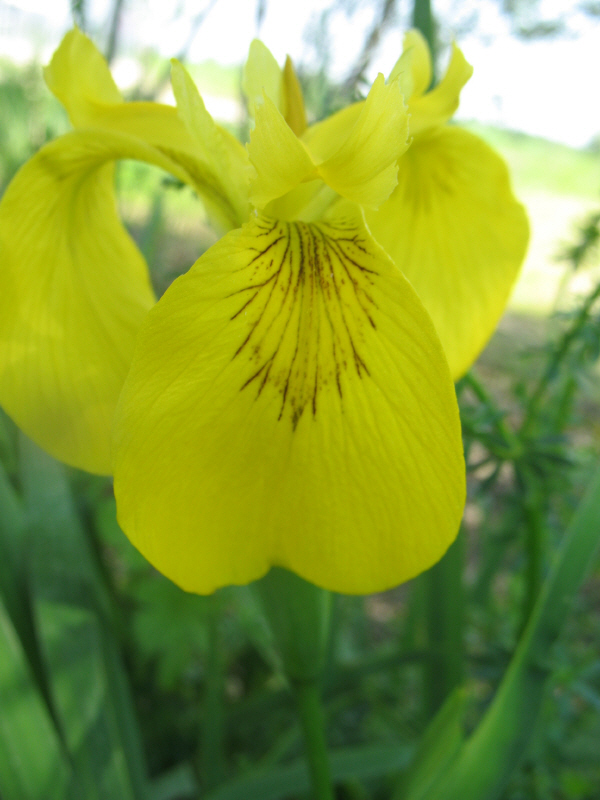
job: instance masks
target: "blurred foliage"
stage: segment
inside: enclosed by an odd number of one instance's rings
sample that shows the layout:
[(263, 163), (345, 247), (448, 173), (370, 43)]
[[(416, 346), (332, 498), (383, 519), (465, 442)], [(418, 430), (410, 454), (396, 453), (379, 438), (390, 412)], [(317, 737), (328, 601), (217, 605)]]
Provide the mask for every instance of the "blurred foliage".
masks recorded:
[(39, 68), (34, 64), (23, 67), (17, 67), (7, 61), (0, 61), (0, 193), (20, 166), (47, 141), (68, 129), (66, 114), (56, 99), (49, 94), (42, 80)]

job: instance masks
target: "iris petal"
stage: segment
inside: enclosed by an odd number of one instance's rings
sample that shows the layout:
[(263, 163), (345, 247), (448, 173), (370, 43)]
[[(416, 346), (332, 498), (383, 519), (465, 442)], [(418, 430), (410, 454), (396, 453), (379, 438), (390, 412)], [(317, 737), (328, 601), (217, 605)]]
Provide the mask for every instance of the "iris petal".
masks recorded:
[(441, 556), (456, 534), (464, 499), (464, 466), (456, 401), (447, 365), (432, 324), (412, 288), (359, 221), (348, 219), (319, 224), (283, 223), (260, 216), (238, 231), (231, 232), (204, 254), (191, 271), (177, 280), (146, 318), (116, 416), (114, 454), (115, 487), (121, 525), (136, 546), (161, 571), (189, 592), (208, 593), (221, 585), (246, 583), (263, 575), (271, 565), (282, 565), (320, 586), (341, 592), (366, 593), (394, 586), (428, 567)]
[(409, 99), (408, 106), (411, 117), (410, 124), (411, 135), (417, 137), (421, 132), (444, 124), (451, 118), (459, 106), (460, 92), (472, 75), (473, 69), (457, 46), (453, 43), (450, 63), (442, 80), (429, 92), (421, 96), (415, 96)]
[(105, 60), (89, 38), (82, 33), (79, 29), (75, 28), (67, 33), (56, 51), (50, 63), (44, 70), (44, 76), (49, 89), (64, 106), (74, 127), (85, 127), (93, 122), (99, 106), (124, 103), (122, 97), (111, 75)]
[(403, 43), (403, 52), (389, 76), (389, 82), (398, 79), (403, 93), (407, 99), (423, 95), (429, 89), (432, 79), (432, 69), (431, 56), (427, 42), (421, 32), (415, 28), (406, 32)]
[[(187, 112), (154, 102), (123, 102), (103, 57), (88, 37), (76, 29), (67, 33), (45, 72), (45, 76), (49, 87), (66, 108), (75, 127), (101, 129), (138, 138), (143, 144), (149, 144), (182, 168), (178, 176), (192, 187), (202, 199), (213, 224), (222, 231), (238, 227), (247, 217), (247, 155), (241, 144), (224, 129), (214, 123), (205, 110), (202, 122), (203, 140), (198, 123), (199, 112), (196, 107), (196, 127), (191, 131), (180, 115)], [(206, 133), (219, 145), (217, 150), (206, 146)]]
[(398, 186), (389, 200), (376, 212), (367, 212), (367, 220), (372, 233), (412, 283), (432, 318), (447, 356), (454, 378), (458, 379), (470, 366), (489, 339), (501, 316), (524, 257), (528, 240), (528, 225), (525, 211), (512, 194), (508, 171), (502, 159), (476, 136), (458, 128), (446, 126), (416, 140), (400, 163)]
[(195, 146), (194, 155), (198, 161), (202, 161), (213, 175), (217, 195), (226, 197), (235, 211), (237, 224), (248, 218), (249, 213), (248, 192), (248, 169), (249, 163), (246, 151), (232, 136), (214, 122), (190, 76), (179, 62), (173, 60), (171, 78), (179, 114), (192, 138)]
[(381, 73), (374, 83), (356, 121), (347, 138), (333, 155), (319, 165), (319, 173), (325, 182), (343, 197), (367, 207), (377, 207), (388, 198), (396, 184), (397, 162), (408, 146), (408, 118), (404, 102), (397, 83), (386, 85)]
[(256, 126), (251, 135), (251, 140), (248, 146), (249, 158), (256, 171), (256, 178), (251, 186), (251, 201), (257, 208), (262, 209), (271, 201), (284, 195), (303, 182), (317, 177), (316, 169), (306, 148), (293, 132), (271, 99), (265, 93), (263, 104), (259, 106), (256, 112)]
[(287, 57), (282, 71), (276, 60), (267, 47), (259, 40), (252, 40), (249, 53), (244, 69), (242, 87), (248, 103), (248, 109), (251, 117), (256, 119), (257, 109), (263, 102), (263, 92), (272, 101), (296, 136), (301, 136), (307, 126), (305, 106), (301, 87), (290, 57)]
[(251, 116), (255, 119), (257, 110), (263, 104), (263, 92), (276, 106), (281, 112), (285, 113), (282, 102), (282, 72), (275, 58), (270, 51), (260, 40), (254, 39), (251, 43), (247, 60), (243, 71), (242, 87), (248, 103), (248, 109)]
[(0, 299), (0, 402), (23, 430), (56, 458), (94, 473), (110, 472), (110, 433), (114, 408), (129, 364), (138, 327), (154, 300), (144, 260), (116, 215), (112, 161), (117, 158), (133, 158), (155, 164), (180, 177), (185, 175), (179, 166), (152, 148), (131, 137), (105, 131), (75, 131), (42, 148), (18, 173), (0, 202), (0, 249), (3, 273), (3, 289)]
[(307, 128), (307, 119), (302, 90), (291, 60), (287, 55), (282, 75), (282, 88), (284, 99), (284, 116), (288, 124), (295, 134), (300, 137)]

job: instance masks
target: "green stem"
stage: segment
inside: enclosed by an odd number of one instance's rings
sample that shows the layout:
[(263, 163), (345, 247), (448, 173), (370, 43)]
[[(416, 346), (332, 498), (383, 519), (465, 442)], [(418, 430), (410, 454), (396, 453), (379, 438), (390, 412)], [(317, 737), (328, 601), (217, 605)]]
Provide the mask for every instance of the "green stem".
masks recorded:
[(116, 53), (117, 46), (117, 42), (123, 9), (124, 0), (114, 0), (114, 3), (110, 23), (110, 27), (106, 52), (106, 60), (110, 66)]
[(201, 771), (204, 787), (207, 792), (219, 785), (223, 779), (225, 770), (224, 759), (224, 737), (225, 733), (223, 695), (223, 662), (220, 646), (219, 623), (219, 611), (214, 596), (208, 600), (211, 604), (208, 616), (208, 646), (204, 700), (204, 710), (201, 734)]
[(427, 647), (436, 654), (435, 657), (424, 662), (425, 684), (425, 699), (428, 716), (432, 717), (438, 711), (449, 694), (462, 683), (464, 676), (464, 650), (463, 635), (464, 613), (464, 591), (462, 575), (465, 555), (464, 550), (464, 536), (461, 532), (444, 557), (425, 574), (426, 606)]
[(414, 0), (412, 19), (412, 25), (421, 32), (428, 44), (431, 52), (432, 66), (432, 84), (435, 79), (435, 63), (437, 50), (435, 32), (435, 25), (431, 8), (431, 0)]
[(490, 395), (472, 372), (468, 372), (462, 379), (462, 383), (470, 389), (478, 400), (488, 408), (494, 419), (494, 426), (499, 436), (503, 440), (504, 446), (500, 452), (497, 448), (493, 451), (495, 456), (504, 460), (515, 460), (521, 456), (523, 449), (519, 438), (507, 424), (504, 418), (504, 414), (495, 404)]
[(315, 680), (292, 682), (298, 713), (303, 731), (306, 753), (314, 794), (314, 800), (334, 800), (330, 766), (325, 735), (324, 718), (318, 685)]
[(519, 478), (521, 485), (521, 495), (523, 499), (523, 510), (526, 529), (525, 547), (527, 559), (525, 577), (525, 591), (522, 627), (524, 628), (533, 610), (543, 582), (545, 562), (545, 501), (544, 494), (541, 490), (537, 479), (527, 468), (519, 470)]
[(585, 325), (595, 302), (600, 296), (600, 282), (593, 292), (588, 296), (580, 309), (571, 326), (565, 333), (559, 345), (553, 352), (542, 375), (539, 380), (528, 404), (527, 412), (520, 431), (521, 438), (530, 430), (543, 403), (546, 391), (556, 375), (561, 363), (567, 354), (573, 342), (577, 340), (579, 334)]

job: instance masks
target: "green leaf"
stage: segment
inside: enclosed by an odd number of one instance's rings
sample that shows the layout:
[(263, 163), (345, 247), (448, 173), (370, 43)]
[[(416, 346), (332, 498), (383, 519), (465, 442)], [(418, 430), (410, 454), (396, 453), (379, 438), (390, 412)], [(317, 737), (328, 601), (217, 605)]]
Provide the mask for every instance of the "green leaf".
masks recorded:
[(150, 788), (148, 800), (187, 800), (187, 798), (197, 798), (199, 793), (199, 788), (192, 768), (188, 763), (183, 763), (163, 774), (153, 781)]
[(42, 651), (55, 707), (80, 786), (80, 796), (90, 800), (113, 797), (122, 800), (142, 800), (145, 796), (147, 782), (141, 743), (127, 683), (113, 631), (114, 627), (110, 600), (94, 551), (77, 515), (63, 467), (23, 437), (21, 453), (21, 471), (26, 507), (31, 528), (31, 556), (30, 569), (32, 598)]
[(431, 787), (445, 773), (460, 750), (464, 740), (464, 733), (462, 724), (467, 693), (462, 689), (457, 689), (448, 698), (427, 728), (419, 744), (415, 758), (408, 771), (401, 781), (400, 790), (394, 797), (409, 800), (428, 800)]
[(190, 664), (206, 653), (208, 646), (207, 623), (208, 610), (212, 597), (203, 597), (185, 592), (167, 579), (157, 573), (151, 572), (145, 580), (138, 580), (132, 595), (136, 601), (137, 608), (133, 623), (133, 631), (137, 649), (145, 659), (152, 660), (156, 665), (158, 685), (167, 690), (173, 690)]
[(600, 471), (598, 471), (579, 506), (557, 553), (551, 570), (543, 586), (519, 645), (492, 703), (478, 727), (462, 748), (451, 768), (429, 793), (427, 800), (497, 800), (524, 753), (534, 729), (549, 674), (548, 661), (551, 647), (556, 640), (578, 590), (593, 562), (600, 540)]
[(21, 502), (0, 461), (0, 596), (13, 626), (19, 637), (33, 675), (50, 709), (49, 696), (34, 626), (27, 582), (27, 559), (29, 552), (29, 538)]
[[(206, 795), (204, 800), (277, 800), (310, 790), (309, 774), (304, 760), (298, 760), (289, 765), (272, 768), (267, 771), (258, 771), (248, 774), (241, 778), (222, 785), (216, 790)], [(332, 777), (336, 783), (352, 779), (371, 779), (397, 772), (406, 767), (414, 750), (403, 743), (389, 743), (379, 745), (345, 748), (331, 751), (330, 757)]]
[(60, 740), (44, 699), (32, 674), (19, 638), (3, 604), (0, 602), (0, 794), (3, 800), (64, 800), (70, 771)]

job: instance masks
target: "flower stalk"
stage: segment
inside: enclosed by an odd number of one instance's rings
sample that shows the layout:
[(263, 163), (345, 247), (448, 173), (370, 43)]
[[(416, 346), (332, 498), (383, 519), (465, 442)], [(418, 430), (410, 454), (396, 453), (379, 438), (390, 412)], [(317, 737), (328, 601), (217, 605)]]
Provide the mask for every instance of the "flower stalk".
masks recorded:
[(324, 669), (328, 650), (331, 610), (331, 594), (282, 568), (274, 568), (254, 586), (282, 660), (283, 669), (290, 683), (303, 733), (307, 761), (316, 800), (334, 800), (320, 694), (320, 679)]
[(464, 644), (463, 639), (464, 617), (464, 602), (463, 569), (465, 557), (464, 534), (461, 532), (442, 559), (423, 575), (425, 586), (425, 607), (427, 639), (426, 646), (432, 653), (432, 658), (424, 661), (425, 681), (425, 700), (428, 717), (432, 718), (439, 710), (450, 693), (461, 684), (464, 678)]
[(315, 800), (334, 800), (330, 766), (326, 743), (324, 717), (320, 696), (319, 686), (316, 680), (307, 681), (293, 681), (292, 686), (295, 698), (297, 710), (303, 731), (306, 756), (308, 763)]

